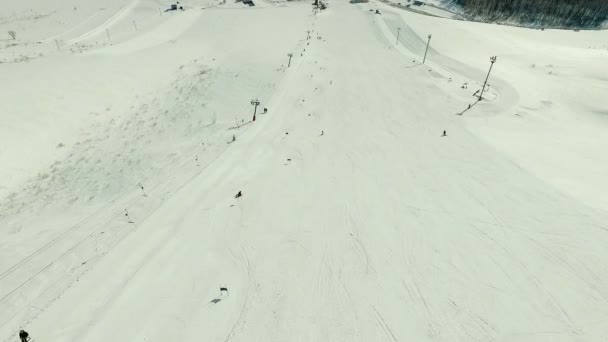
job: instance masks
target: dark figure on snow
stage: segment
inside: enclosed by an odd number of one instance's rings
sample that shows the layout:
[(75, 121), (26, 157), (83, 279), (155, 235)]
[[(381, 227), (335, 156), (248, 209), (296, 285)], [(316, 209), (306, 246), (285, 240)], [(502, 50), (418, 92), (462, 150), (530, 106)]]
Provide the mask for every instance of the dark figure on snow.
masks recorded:
[(20, 337), (21, 342), (27, 342), (29, 338), (29, 334), (25, 331), (24, 330), (20, 330), (19, 335), (19, 339)]
[(242, 197), (242, 193), (240, 190), (235, 196), (235, 198), (239, 198)]
[(447, 133), (444, 129), (443, 134), (442, 136), (445, 137), (447, 136)]
[(265, 115), (268, 111), (268, 109), (266, 108), (264, 108), (263, 112)]

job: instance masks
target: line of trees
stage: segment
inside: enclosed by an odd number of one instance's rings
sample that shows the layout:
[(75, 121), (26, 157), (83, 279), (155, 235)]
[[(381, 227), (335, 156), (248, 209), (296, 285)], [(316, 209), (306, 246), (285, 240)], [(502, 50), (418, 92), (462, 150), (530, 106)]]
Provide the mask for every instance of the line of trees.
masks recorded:
[(575, 28), (600, 28), (608, 19), (608, 0), (450, 0), (455, 4), (459, 5), (467, 16), (473, 19), (495, 22), (516, 22), (546, 27)]

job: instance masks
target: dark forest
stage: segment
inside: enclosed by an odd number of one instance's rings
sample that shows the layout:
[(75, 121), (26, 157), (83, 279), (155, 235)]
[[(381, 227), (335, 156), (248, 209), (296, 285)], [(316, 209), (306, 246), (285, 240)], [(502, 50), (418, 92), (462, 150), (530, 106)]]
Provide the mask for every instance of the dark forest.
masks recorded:
[(494, 22), (517, 22), (523, 24), (547, 27), (574, 28), (599, 28), (608, 18), (608, 0), (452, 0), (452, 2), (460, 6), (468, 17), (472, 19)]

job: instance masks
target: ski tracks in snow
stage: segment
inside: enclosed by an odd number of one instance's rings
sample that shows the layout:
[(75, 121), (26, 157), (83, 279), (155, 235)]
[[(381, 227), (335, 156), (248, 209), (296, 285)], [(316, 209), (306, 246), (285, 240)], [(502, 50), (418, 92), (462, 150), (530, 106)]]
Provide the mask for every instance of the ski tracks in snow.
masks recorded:
[(361, 259), (365, 265), (365, 274), (369, 277), (375, 277), (377, 273), (371, 262), (370, 254), (361, 240), (359, 227), (353, 215), (354, 215), (352, 210), (348, 202), (345, 206), (345, 215), (347, 219), (346, 226), (351, 228), (352, 233), (350, 233), (352, 245), (355, 252)]
[(232, 341), (237, 335), (240, 331), (244, 329), (246, 322), (245, 317), (249, 308), (251, 304), (250, 302), (252, 299), (250, 296), (251, 288), (253, 284), (253, 272), (251, 268), (250, 260), (244, 247), (241, 247), (241, 257), (243, 269), (247, 276), (247, 281), (243, 295), (243, 302), (238, 316), (225, 338), (223, 342), (228, 342)]
[(396, 342), (398, 341), (391, 329), (389, 325), (387, 324), (385, 320), (376, 308), (376, 307), (372, 305), (371, 307), (373, 310), (375, 314), (378, 325), (381, 327), (384, 332), (386, 336), (388, 341)]

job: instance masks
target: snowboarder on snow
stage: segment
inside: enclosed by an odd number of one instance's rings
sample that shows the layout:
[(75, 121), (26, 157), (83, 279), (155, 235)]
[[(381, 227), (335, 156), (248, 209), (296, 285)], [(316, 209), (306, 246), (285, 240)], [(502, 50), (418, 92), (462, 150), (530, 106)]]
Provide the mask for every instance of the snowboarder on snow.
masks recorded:
[(239, 198), (242, 197), (242, 193), (240, 190), (235, 196), (235, 198)]
[(446, 137), (447, 135), (446, 129), (445, 131), (444, 129), (442, 137)]
[(19, 335), (19, 339), (20, 337), (21, 342), (27, 342), (29, 338), (29, 334), (25, 331), (24, 330), (20, 330)]

